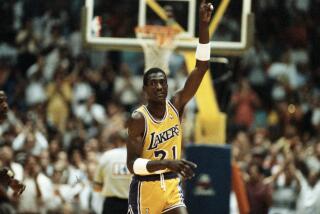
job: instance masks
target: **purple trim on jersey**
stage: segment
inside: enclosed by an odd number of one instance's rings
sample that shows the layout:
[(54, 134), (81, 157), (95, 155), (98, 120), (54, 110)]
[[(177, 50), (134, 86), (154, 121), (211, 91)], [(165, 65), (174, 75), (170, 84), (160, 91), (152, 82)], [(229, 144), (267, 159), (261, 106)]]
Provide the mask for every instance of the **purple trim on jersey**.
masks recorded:
[(140, 214), (140, 192), (141, 182), (133, 177), (132, 181), (130, 185), (129, 200), (128, 198), (129, 206), (130, 210), (129, 211), (134, 214)]
[[(134, 175), (134, 178), (140, 181), (160, 181), (160, 174), (153, 174), (151, 175), (146, 175), (142, 176), (138, 175)], [(178, 177), (177, 173), (173, 172), (165, 172), (167, 173), (163, 173), (164, 179), (166, 180), (178, 178)]]
[(168, 103), (174, 111), (178, 117), (179, 118), (180, 118), (179, 113), (178, 111), (172, 103), (168, 100)]
[(183, 191), (181, 185), (181, 180), (178, 186), (180, 198), (182, 204), (184, 204), (184, 196)]
[(158, 124), (164, 121), (167, 116), (168, 112), (167, 105), (166, 106), (166, 111), (162, 119), (160, 120), (156, 120), (149, 111), (145, 105), (143, 105), (144, 108), (151, 120), (153, 122), (157, 124)]

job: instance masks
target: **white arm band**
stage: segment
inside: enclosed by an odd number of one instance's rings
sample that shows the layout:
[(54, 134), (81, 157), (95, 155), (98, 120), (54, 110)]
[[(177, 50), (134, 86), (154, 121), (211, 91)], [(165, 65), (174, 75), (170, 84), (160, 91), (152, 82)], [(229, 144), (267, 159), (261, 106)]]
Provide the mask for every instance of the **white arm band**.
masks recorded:
[(149, 159), (137, 158), (134, 162), (133, 166), (133, 170), (135, 174), (140, 175), (146, 175), (159, 174), (163, 173), (167, 171), (166, 169), (164, 170), (158, 170), (153, 172), (149, 172), (147, 169), (147, 164), (150, 160)]
[(140, 175), (147, 175), (151, 174), (147, 169), (147, 164), (150, 160), (148, 159), (138, 158), (134, 161), (133, 166), (133, 170), (135, 174)]
[(197, 46), (196, 50), (196, 54), (195, 55), (197, 60), (203, 61), (207, 61), (210, 60), (210, 55), (211, 47), (210, 42), (206, 44), (204, 44), (198, 43)]

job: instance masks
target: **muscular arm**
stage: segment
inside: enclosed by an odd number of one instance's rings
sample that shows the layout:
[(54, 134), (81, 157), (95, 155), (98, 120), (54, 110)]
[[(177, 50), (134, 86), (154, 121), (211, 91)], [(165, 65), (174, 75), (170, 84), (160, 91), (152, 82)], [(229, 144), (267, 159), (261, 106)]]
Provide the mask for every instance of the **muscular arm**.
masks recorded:
[[(136, 159), (141, 157), (143, 149), (143, 138), (145, 126), (145, 121), (143, 116), (140, 112), (135, 112), (127, 122), (128, 131), (128, 135), (129, 139), (127, 143), (127, 166), (130, 172), (134, 175), (133, 165)], [(184, 160), (150, 160), (147, 164), (146, 169), (151, 173), (160, 170), (169, 169), (174, 172), (180, 173), (183, 177), (190, 178), (194, 175), (193, 170), (196, 166), (194, 163)]]
[[(195, 94), (198, 89), (205, 74), (209, 67), (209, 61), (204, 61), (196, 60), (196, 65), (194, 69), (188, 77), (185, 84), (183, 88), (176, 93), (172, 99), (172, 103), (177, 109), (181, 113), (184, 107), (187, 103)], [(199, 36), (199, 43), (204, 44), (209, 43), (209, 35), (208, 28), (209, 22), (211, 18), (212, 11), (210, 8), (210, 4), (206, 4), (204, 0), (203, 0), (200, 7)]]
[(145, 126), (145, 122), (142, 114), (138, 112), (134, 112), (128, 121), (127, 123), (128, 133), (128, 137), (129, 139), (127, 143), (127, 166), (130, 172), (134, 174), (133, 167), (134, 161), (141, 156), (143, 147), (143, 137)]
[[(128, 128), (128, 133), (129, 141), (127, 144), (127, 166), (130, 172), (134, 174), (133, 167), (134, 161), (138, 158), (140, 158), (142, 153), (143, 147), (143, 138), (145, 126), (145, 122), (144, 118), (142, 114), (138, 112), (135, 112), (129, 120), (127, 124)], [(155, 161), (150, 161), (147, 166), (147, 168), (149, 172), (153, 172), (158, 170), (162, 170), (167, 168), (164, 160), (158, 160), (160, 161), (153, 160)]]

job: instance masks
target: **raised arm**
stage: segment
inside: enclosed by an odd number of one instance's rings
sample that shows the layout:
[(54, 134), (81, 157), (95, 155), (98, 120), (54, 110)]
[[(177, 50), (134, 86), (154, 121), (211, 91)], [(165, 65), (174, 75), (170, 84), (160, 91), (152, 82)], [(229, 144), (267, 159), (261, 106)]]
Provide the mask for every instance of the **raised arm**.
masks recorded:
[(181, 90), (180, 90), (173, 96), (172, 101), (173, 105), (177, 108), (179, 112), (182, 112), (184, 107), (189, 100), (194, 96), (196, 92), (199, 87), (204, 76), (209, 67), (210, 53), (210, 44), (208, 27), (211, 17), (213, 9), (213, 5), (210, 3), (206, 3), (206, 0), (202, 0), (199, 10), (199, 44), (197, 45), (196, 56), (196, 65), (194, 69), (188, 77), (184, 86)]
[(143, 149), (143, 137), (145, 129), (145, 121), (143, 116), (140, 112), (135, 112), (127, 122), (128, 134), (129, 139), (127, 143), (127, 166), (129, 170), (132, 174), (143, 175), (154, 174), (158, 174), (163, 172), (163, 170), (169, 169), (174, 172), (181, 174), (184, 178), (191, 178), (194, 174), (193, 169), (197, 166), (193, 163), (185, 160), (150, 160), (141, 158), (142, 153)]

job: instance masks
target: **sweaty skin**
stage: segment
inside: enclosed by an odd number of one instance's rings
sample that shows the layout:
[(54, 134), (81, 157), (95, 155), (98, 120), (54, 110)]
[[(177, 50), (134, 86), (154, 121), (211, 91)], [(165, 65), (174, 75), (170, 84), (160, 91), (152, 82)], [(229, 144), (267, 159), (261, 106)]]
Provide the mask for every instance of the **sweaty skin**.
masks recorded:
[[(150, 74), (146, 84), (142, 87), (146, 95), (147, 103), (146, 107), (153, 117), (157, 119), (162, 119), (166, 110), (165, 106), (166, 104), (166, 99), (168, 91), (167, 78), (165, 74), (161, 72)], [(187, 103), (195, 94), (200, 85), (205, 74), (209, 67), (208, 61), (203, 61), (197, 60), (195, 68), (188, 77), (183, 88), (175, 93), (171, 100), (172, 103), (179, 113), (179, 115), (183, 115), (184, 108)], [(138, 112), (132, 114), (127, 123), (129, 138), (127, 145), (128, 156), (127, 157), (127, 165), (130, 172), (133, 173), (133, 164), (135, 160), (141, 156), (143, 147), (142, 141), (145, 125), (144, 117)], [(180, 174), (186, 178), (190, 178), (194, 175), (193, 170), (196, 166), (194, 163), (184, 160), (154, 160), (148, 162), (147, 169), (150, 173), (158, 170), (169, 169)], [(203, 0), (200, 6), (199, 33), (199, 43), (204, 44), (209, 43), (209, 38), (208, 25), (210, 21), (212, 13), (211, 3), (207, 3)]]
[[(147, 103), (146, 107), (154, 119), (160, 120), (165, 117), (166, 109), (166, 101), (168, 90), (167, 77), (163, 72), (159, 71), (151, 74), (147, 76), (147, 80), (143, 87), (143, 90), (146, 96)], [(143, 114), (135, 111), (127, 122), (129, 140), (127, 144), (127, 166), (130, 172), (134, 174), (133, 165), (136, 159), (141, 157), (143, 150), (143, 137), (145, 129), (145, 120)], [(204, 61), (196, 60), (196, 65), (194, 69), (189, 75), (183, 88), (175, 93), (171, 100), (171, 102), (178, 111), (179, 115), (183, 115), (184, 108), (187, 103), (195, 94), (198, 89), (205, 74), (209, 67), (209, 61)], [(147, 164), (146, 168), (150, 173), (160, 170), (168, 169), (179, 174), (184, 178), (189, 179), (194, 176), (194, 169), (196, 168), (196, 164), (186, 160), (172, 160), (165, 159), (161, 160), (150, 160)], [(211, 17), (213, 8), (211, 3), (206, 3), (206, 1), (202, 0), (199, 11), (199, 43), (204, 44), (209, 43), (209, 36), (208, 27)], [(166, 212), (168, 214), (186, 214), (188, 210), (184, 207), (178, 207)]]

